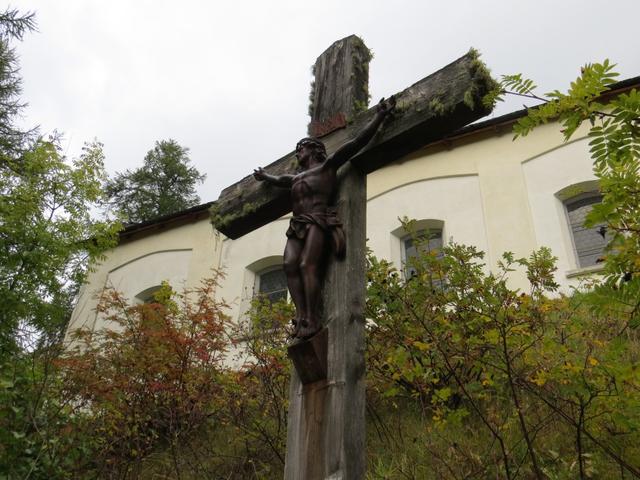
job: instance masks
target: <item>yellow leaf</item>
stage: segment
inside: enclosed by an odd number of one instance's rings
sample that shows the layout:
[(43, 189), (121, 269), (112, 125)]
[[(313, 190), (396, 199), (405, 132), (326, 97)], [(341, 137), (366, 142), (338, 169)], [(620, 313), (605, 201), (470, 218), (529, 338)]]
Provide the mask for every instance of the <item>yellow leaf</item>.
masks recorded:
[(539, 386), (543, 386), (546, 382), (546, 375), (544, 371), (537, 371), (535, 375), (531, 380), (531, 381)]

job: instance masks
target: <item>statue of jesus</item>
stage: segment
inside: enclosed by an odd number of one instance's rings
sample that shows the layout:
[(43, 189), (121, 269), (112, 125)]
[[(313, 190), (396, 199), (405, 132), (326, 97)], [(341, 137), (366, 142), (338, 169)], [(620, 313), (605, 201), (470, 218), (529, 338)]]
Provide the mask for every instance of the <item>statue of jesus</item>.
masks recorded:
[(310, 338), (322, 328), (319, 316), (320, 298), (330, 245), (337, 258), (344, 256), (345, 248), (345, 235), (333, 204), (337, 186), (337, 170), (363, 148), (375, 134), (385, 118), (394, 108), (395, 100), (392, 96), (389, 100), (382, 99), (378, 105), (374, 118), (352, 139), (339, 148), (335, 153), (328, 157), (323, 143), (315, 138), (303, 138), (296, 146), (296, 156), (300, 169), (300, 173), (275, 176), (266, 173), (262, 168), (254, 169), (254, 177), (258, 180), (289, 189), (291, 194), (293, 216), (286, 234), (287, 238), (284, 254), (284, 268), (290, 293), (296, 309), (294, 324), (294, 338)]

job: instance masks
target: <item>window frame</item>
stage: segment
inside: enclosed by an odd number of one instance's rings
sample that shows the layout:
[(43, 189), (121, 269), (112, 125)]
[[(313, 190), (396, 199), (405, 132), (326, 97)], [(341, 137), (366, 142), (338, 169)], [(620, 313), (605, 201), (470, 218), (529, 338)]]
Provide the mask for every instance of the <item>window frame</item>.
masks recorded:
[[(406, 252), (406, 242), (413, 234), (408, 231), (402, 225), (391, 232), (392, 237), (392, 241), (397, 247), (393, 248), (396, 250), (396, 263), (398, 270), (401, 274), (403, 279), (407, 280), (406, 269), (406, 263), (407, 259)], [(447, 245), (446, 237), (446, 221), (439, 219), (424, 219), (411, 222), (415, 228), (415, 234), (427, 231), (440, 231), (441, 241), (441, 249)]]
[[(254, 273), (255, 274), (253, 292), (254, 297), (261, 295), (268, 297), (270, 295), (264, 293), (260, 291), (261, 279), (263, 275), (279, 270), (282, 271), (285, 280), (284, 289), (285, 294), (284, 298), (287, 302), (290, 298), (290, 294), (286, 280), (286, 275), (284, 272), (284, 268), (282, 264), (276, 264), (264, 268)], [(278, 290), (271, 293), (279, 292), (281, 290)]]
[[(437, 247), (433, 247), (429, 246), (429, 251), (433, 248), (439, 248), (440, 252), (444, 246), (443, 230), (434, 228), (420, 229), (413, 234), (404, 235), (401, 240), (402, 263), (403, 271), (403, 276), (406, 280), (412, 278), (414, 275), (409, 275), (409, 267), (407, 264), (410, 258), (408, 256), (407, 242), (411, 241), (413, 244), (413, 240), (426, 237), (426, 234), (429, 233), (430, 238), (426, 241), (430, 244), (432, 240), (439, 238), (441, 244)], [(416, 256), (419, 254), (416, 245), (412, 244), (412, 248), (416, 249)], [(438, 237), (432, 236), (432, 232), (436, 232), (440, 235)], [(439, 255), (443, 255), (441, 251)]]
[[(569, 262), (572, 268), (565, 273), (568, 278), (584, 275), (601, 271), (604, 267), (604, 262), (597, 263), (589, 265), (582, 265), (580, 259), (580, 253), (577, 245), (569, 211), (569, 206), (574, 203), (587, 199), (596, 197), (603, 198), (599, 188), (598, 180), (591, 180), (567, 186), (555, 194), (561, 205), (563, 213), (563, 228), (566, 233), (570, 247), (568, 253), (570, 257)], [(605, 239), (605, 245), (602, 251), (603, 253), (609, 240)]]

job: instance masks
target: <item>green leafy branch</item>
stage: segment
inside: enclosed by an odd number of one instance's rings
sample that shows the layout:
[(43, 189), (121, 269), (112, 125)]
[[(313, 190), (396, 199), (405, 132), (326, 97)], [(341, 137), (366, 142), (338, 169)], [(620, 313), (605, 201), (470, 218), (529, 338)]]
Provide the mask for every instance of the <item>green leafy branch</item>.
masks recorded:
[[(485, 104), (491, 104), (497, 101), (503, 101), (506, 95), (513, 95), (539, 101), (545, 103), (528, 109), (527, 116), (520, 119), (514, 129), (515, 137), (525, 136), (538, 126), (553, 121), (559, 121), (563, 127), (562, 131), (566, 140), (570, 138), (585, 120), (590, 120), (593, 126), (596, 119), (617, 118), (619, 112), (612, 112), (603, 104), (599, 101), (604, 93), (610, 88), (619, 74), (613, 71), (616, 66), (606, 59), (601, 63), (588, 64), (581, 68), (581, 75), (571, 83), (566, 94), (556, 90), (540, 95), (536, 93), (537, 86), (532, 80), (525, 78), (520, 74), (504, 75), (496, 88), (486, 96), (484, 100)], [(632, 119), (634, 123), (638, 124), (639, 119), (636, 114)]]

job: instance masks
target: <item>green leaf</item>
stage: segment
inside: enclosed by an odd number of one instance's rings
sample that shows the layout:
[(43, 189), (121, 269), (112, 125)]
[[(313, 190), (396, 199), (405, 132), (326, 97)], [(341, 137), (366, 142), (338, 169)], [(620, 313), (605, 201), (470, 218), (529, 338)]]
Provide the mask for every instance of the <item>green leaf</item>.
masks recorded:
[(0, 388), (9, 389), (13, 388), (14, 386), (14, 382), (11, 380), (0, 378)]

